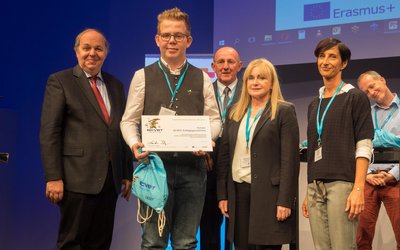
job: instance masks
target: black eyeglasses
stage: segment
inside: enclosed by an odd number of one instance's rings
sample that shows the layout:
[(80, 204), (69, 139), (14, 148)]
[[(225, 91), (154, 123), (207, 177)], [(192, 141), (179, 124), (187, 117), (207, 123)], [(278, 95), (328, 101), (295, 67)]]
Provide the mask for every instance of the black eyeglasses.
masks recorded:
[(159, 35), (161, 39), (162, 40), (166, 42), (167, 42), (172, 38), (170, 37), (174, 37), (174, 39), (176, 42), (180, 42), (184, 40), (185, 38), (189, 36), (190, 35), (188, 35), (181, 33), (173, 33), (175, 34), (167, 33), (163, 33), (159, 34)]

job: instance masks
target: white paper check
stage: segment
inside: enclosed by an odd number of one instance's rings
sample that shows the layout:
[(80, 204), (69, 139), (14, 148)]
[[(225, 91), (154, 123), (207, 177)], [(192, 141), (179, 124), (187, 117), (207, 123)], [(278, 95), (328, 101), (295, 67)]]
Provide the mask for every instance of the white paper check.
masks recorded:
[(143, 115), (141, 124), (142, 132), (142, 142), (145, 146), (143, 150), (164, 152), (166, 151), (175, 152), (189, 152), (201, 150), (206, 151), (212, 151), (212, 144), (209, 116), (149, 116)]

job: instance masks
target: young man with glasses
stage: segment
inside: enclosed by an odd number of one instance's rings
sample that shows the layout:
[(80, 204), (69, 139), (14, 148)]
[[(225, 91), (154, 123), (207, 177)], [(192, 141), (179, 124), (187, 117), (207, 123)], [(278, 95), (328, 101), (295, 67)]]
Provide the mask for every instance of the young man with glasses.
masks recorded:
[[(158, 17), (158, 32), (155, 38), (156, 43), (160, 50), (160, 59), (155, 63), (137, 71), (132, 80), (128, 96), (126, 110), (121, 122), (121, 129), (125, 140), (132, 150), (135, 156), (139, 161), (145, 159), (150, 151), (139, 152), (139, 148), (144, 147), (141, 141), (139, 130), (141, 115), (205, 115), (210, 117), (211, 129), (211, 135), (214, 141), (218, 137), (221, 127), (219, 112), (211, 81), (207, 74), (187, 62), (186, 55), (186, 49), (190, 47), (192, 40), (188, 15), (176, 8), (162, 12)], [(199, 225), (203, 207), (206, 188), (206, 168), (204, 158), (205, 152), (200, 151), (186, 153), (178, 152), (159, 153), (167, 173), (169, 198), (165, 207), (166, 223), (162, 236), (159, 236), (158, 225), (158, 216), (154, 215), (142, 226), (143, 231), (141, 249), (166, 249), (170, 237), (173, 249), (195, 249), (197, 245), (196, 235)], [(142, 212), (146, 212), (146, 206), (141, 206)]]

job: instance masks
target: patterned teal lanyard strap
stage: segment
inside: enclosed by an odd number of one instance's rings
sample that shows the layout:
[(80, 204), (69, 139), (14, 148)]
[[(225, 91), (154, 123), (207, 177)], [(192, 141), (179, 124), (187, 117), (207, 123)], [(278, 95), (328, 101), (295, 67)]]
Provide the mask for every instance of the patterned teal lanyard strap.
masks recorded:
[(344, 84), (343, 80), (338, 87), (335, 92), (324, 111), (320, 121), (319, 117), (320, 115), (320, 110), (323, 97), (323, 92), (321, 95), (320, 93), (318, 109), (317, 111), (316, 124), (318, 136), (318, 143), (320, 147), (322, 132), (324, 124), (324, 121), (326, 114), (334, 100), (337, 95)]
[(170, 92), (172, 96), (170, 102), (169, 108), (173, 108), (172, 107), (176, 94), (178, 91), (182, 83), (188, 68), (189, 63), (186, 63), (186, 67), (184, 71), (181, 75), (179, 79), (176, 87), (174, 91), (172, 91), (171, 83), (170, 82), (167, 74), (164, 70), (161, 65), (160, 60), (158, 60), (158, 65), (159, 67), (163, 72), (169, 88)]
[(391, 118), (396, 110), (398, 109), (398, 106), (395, 106), (390, 113), (386, 118), (382, 124), (380, 128), (378, 124), (377, 113), (377, 111), (378, 110), (374, 109), (374, 117), (375, 125), (375, 129), (383, 129), (384, 127)]
[[(230, 98), (229, 99), (229, 100), (224, 110), (221, 110), (221, 115), (222, 123), (224, 123), (226, 115), (227, 110), (231, 104), (233, 100), (233, 96), (234, 97), (237, 85), (236, 85), (233, 90)], [(217, 92), (218, 101), (220, 105), (221, 108), (222, 106), (222, 102), (221, 95), (219, 93), (219, 89)], [(226, 98), (225, 96), (224, 98)]]
[(257, 113), (253, 120), (253, 122), (250, 127), (249, 124), (252, 109), (252, 105), (250, 104), (248, 109), (246, 121), (246, 129), (245, 133), (246, 139), (246, 147), (247, 151), (249, 149), (249, 145), (250, 133), (252, 127), (257, 120), (258, 120), (262, 113), (264, 109), (265, 108), (260, 109)]

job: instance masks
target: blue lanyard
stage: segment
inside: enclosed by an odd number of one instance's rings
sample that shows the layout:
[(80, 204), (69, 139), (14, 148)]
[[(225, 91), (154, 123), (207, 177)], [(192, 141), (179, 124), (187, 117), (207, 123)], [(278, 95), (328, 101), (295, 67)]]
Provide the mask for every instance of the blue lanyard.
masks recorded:
[(248, 109), (246, 121), (246, 129), (245, 133), (246, 139), (246, 148), (249, 149), (249, 145), (250, 133), (252, 127), (257, 120), (258, 120), (262, 113), (264, 109), (265, 108), (260, 109), (254, 118), (253, 121), (252, 125), (250, 127), (249, 124), (252, 108), (252, 105), (250, 104)]
[[(324, 121), (326, 114), (334, 100), (340, 90), (344, 84), (344, 82), (342, 81), (336, 90), (334, 94), (328, 104), (324, 111), (322, 116), (321, 121), (319, 121), (320, 111), (322, 101), (323, 97), (323, 94), (320, 94), (319, 100), (320, 99), (318, 108), (317, 113), (316, 122), (318, 137), (318, 142), (320, 145), (321, 141), (321, 137), (324, 124)], [(324, 90), (325, 92), (325, 89)]]
[[(226, 115), (227, 110), (231, 104), (233, 100), (233, 96), (234, 97), (237, 85), (236, 85), (233, 90), (230, 98), (229, 99), (229, 100), (224, 110), (221, 110), (221, 115), (222, 123), (224, 123)], [(221, 96), (219, 92), (219, 90), (217, 90), (217, 95), (220, 108), (222, 108), (222, 101)], [(225, 98), (227, 98), (226, 95)]]
[(383, 129), (384, 127), (391, 118), (392, 117), (394, 113), (398, 108), (399, 107), (395, 106), (390, 113), (386, 118), (380, 128), (378, 124), (377, 114), (377, 110), (375, 108), (374, 111), (375, 111), (374, 114), (375, 125), (375, 129)]
[(186, 67), (184, 71), (181, 75), (179, 79), (176, 87), (174, 91), (172, 91), (171, 83), (170, 82), (168, 76), (162, 67), (160, 63), (160, 60), (158, 60), (158, 65), (159, 67), (163, 72), (169, 88), (170, 92), (172, 96), (170, 102), (169, 108), (173, 108), (172, 107), (176, 94), (178, 91), (183, 81), (185, 75), (187, 71), (188, 67), (188, 65), (190, 64), (186, 63)]

